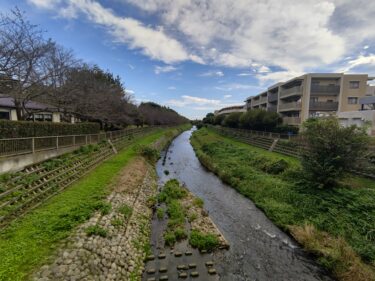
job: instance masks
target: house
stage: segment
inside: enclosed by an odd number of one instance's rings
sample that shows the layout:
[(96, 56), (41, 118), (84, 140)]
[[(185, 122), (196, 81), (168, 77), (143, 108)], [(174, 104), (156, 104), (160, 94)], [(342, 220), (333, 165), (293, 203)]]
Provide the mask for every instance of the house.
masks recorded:
[[(28, 101), (25, 106), (26, 108), (31, 114), (27, 120), (37, 121), (58, 122), (61, 122), (61, 114), (58, 109), (58, 108), (41, 103), (33, 101)], [(18, 121), (14, 99), (14, 98), (4, 95), (0, 95), (0, 119), (7, 120)]]
[(271, 86), (266, 90), (255, 96), (249, 97), (246, 101), (246, 109), (260, 108), (269, 111), (277, 112), (282, 116), (284, 124), (300, 126), (306, 120), (311, 117), (336, 116), (340, 113), (345, 112), (359, 111), (361, 107), (359, 100), (374, 90), (368, 85), (368, 81), (374, 79), (365, 74), (324, 73), (309, 73), (293, 78), (285, 82), (280, 82)]

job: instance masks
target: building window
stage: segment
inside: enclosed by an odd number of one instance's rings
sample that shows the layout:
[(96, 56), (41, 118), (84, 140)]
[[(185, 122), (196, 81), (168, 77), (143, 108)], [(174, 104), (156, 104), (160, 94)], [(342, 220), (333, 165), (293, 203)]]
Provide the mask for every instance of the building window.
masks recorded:
[(348, 104), (357, 104), (358, 102), (358, 98), (356, 97), (349, 97), (348, 100)]
[(319, 102), (318, 101), (318, 97), (311, 97), (310, 101), (313, 103)]
[(349, 88), (352, 89), (358, 89), (360, 84), (360, 82), (358, 81), (350, 81), (349, 84)]
[(0, 111), (0, 119), (10, 120), (10, 115), (9, 111)]

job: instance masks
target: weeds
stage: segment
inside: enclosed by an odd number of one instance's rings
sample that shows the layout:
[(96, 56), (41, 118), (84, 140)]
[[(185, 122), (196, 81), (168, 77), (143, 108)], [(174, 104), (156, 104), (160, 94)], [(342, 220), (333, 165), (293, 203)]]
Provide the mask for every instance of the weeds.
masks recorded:
[(192, 247), (197, 248), (200, 250), (204, 250), (211, 251), (218, 247), (219, 245), (219, 241), (217, 237), (215, 235), (211, 234), (205, 234), (196, 230), (192, 230), (190, 236), (189, 242)]
[(91, 226), (87, 227), (85, 231), (88, 236), (94, 236), (107, 237), (107, 231), (103, 228), (97, 225), (93, 225), (95, 226)]
[(112, 208), (111, 204), (107, 202), (99, 202), (96, 207), (95, 209), (100, 211), (100, 212), (103, 216), (109, 214)]
[(118, 228), (124, 225), (124, 221), (118, 218), (116, 219), (112, 219), (111, 221), (111, 225), (113, 225), (113, 226)]
[[(375, 235), (374, 231), (375, 205), (374, 195), (375, 187), (375, 182), (351, 175), (350, 181), (346, 181), (346, 187), (341, 186), (325, 190), (313, 188), (310, 184), (302, 180), (301, 166), (298, 159), (289, 157), (250, 146), (213, 133), (205, 127), (194, 133), (191, 142), (201, 163), (214, 172), (223, 180), (245, 196), (253, 200), (257, 206), (261, 208), (271, 220), (286, 231), (290, 231), (290, 226), (301, 227), (308, 223), (333, 238), (324, 240), (314, 239), (316, 246), (307, 245), (306, 248), (316, 253), (320, 253), (319, 262), (331, 270), (342, 280), (351, 280), (342, 276), (350, 276), (353, 269), (363, 266), (367, 268), (369, 264), (375, 264)], [(341, 262), (326, 256), (327, 247), (347, 248), (345, 253), (341, 251), (340, 255), (344, 255), (349, 260), (353, 259), (348, 248), (359, 257), (352, 262)], [(304, 232), (295, 232), (297, 240), (304, 244), (311, 243), (306, 239), (297, 237)], [(335, 239), (341, 239), (342, 243), (338, 243)]]
[(118, 211), (122, 214), (123, 214), (126, 220), (128, 220), (132, 214), (133, 210), (131, 207), (126, 204), (123, 204), (119, 209)]
[(157, 217), (160, 221), (161, 220), (164, 218), (164, 209), (162, 208), (158, 208), (157, 211)]

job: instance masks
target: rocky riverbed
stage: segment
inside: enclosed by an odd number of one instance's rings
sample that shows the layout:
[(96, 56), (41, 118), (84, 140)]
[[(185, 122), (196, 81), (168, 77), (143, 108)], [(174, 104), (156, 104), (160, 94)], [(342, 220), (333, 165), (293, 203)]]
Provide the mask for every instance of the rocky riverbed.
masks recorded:
[[(150, 221), (152, 214), (149, 201), (156, 193), (156, 183), (154, 169), (142, 159), (137, 159), (123, 171), (111, 194), (106, 198), (111, 207), (110, 211), (105, 214), (101, 211), (96, 212), (94, 216), (78, 228), (74, 234), (69, 237), (53, 259), (34, 274), (33, 280), (39, 281), (58, 280), (139, 280), (144, 268), (144, 260), (149, 242), (150, 228)], [(88, 234), (88, 229), (92, 230)]]

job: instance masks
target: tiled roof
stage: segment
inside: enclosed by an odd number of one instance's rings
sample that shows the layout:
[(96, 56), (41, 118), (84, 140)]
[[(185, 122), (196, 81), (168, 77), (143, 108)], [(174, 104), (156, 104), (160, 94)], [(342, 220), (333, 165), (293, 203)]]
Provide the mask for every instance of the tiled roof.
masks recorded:
[[(41, 103), (33, 101), (29, 101), (26, 103), (26, 107), (27, 109), (40, 110), (46, 110), (48, 111), (57, 110), (55, 107), (51, 106)], [(9, 96), (3, 95), (0, 94), (0, 107), (15, 108), (14, 98)]]

